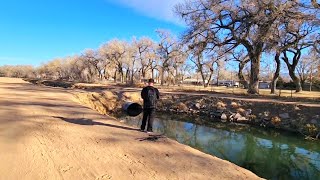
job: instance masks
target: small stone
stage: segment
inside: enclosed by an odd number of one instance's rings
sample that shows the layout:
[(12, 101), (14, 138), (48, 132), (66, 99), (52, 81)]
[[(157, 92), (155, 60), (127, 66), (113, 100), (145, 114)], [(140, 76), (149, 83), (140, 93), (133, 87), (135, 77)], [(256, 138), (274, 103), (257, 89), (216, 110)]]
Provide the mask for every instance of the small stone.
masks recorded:
[(194, 108), (198, 110), (201, 108), (201, 104), (200, 103), (196, 103), (195, 105), (194, 103)]
[(227, 120), (227, 116), (224, 112), (221, 116), (222, 121), (223, 120)]
[(246, 115), (244, 116), (248, 116), (251, 115), (252, 111), (251, 109), (247, 109), (244, 114)]
[(282, 119), (289, 119), (290, 117), (288, 113), (281, 113), (283, 114), (279, 114), (279, 117)]
[(230, 104), (232, 108), (238, 108), (240, 106), (235, 102), (231, 102), (231, 104)]
[(268, 117), (269, 117), (270, 113), (269, 111), (265, 111), (264, 113), (263, 111), (263, 116)]
[(245, 117), (241, 117), (236, 120), (238, 121), (247, 121), (250, 120)]
[(281, 123), (281, 119), (277, 116), (271, 118), (271, 123), (274, 125), (279, 125)]
[(237, 120), (240, 118), (242, 118), (242, 116), (238, 113), (237, 112), (234, 116), (234, 119)]
[(226, 104), (220, 101), (221, 102), (217, 102), (216, 106), (219, 107), (219, 106), (222, 107), (226, 107)]
[(312, 119), (310, 122), (310, 123), (315, 124), (317, 124), (317, 120), (316, 119)]

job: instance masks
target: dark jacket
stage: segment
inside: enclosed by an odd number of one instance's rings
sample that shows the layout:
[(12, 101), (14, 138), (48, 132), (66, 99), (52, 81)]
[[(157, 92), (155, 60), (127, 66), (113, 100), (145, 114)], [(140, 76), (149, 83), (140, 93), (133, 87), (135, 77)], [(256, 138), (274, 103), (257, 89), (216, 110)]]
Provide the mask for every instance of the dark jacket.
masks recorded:
[[(157, 88), (150, 86), (146, 86), (148, 87), (144, 87), (141, 92), (141, 96), (143, 100), (143, 107), (146, 109), (152, 109), (156, 108), (156, 100), (158, 100), (160, 96), (159, 92)], [(151, 93), (152, 95), (148, 94)], [(152, 98), (154, 99), (151, 99)]]

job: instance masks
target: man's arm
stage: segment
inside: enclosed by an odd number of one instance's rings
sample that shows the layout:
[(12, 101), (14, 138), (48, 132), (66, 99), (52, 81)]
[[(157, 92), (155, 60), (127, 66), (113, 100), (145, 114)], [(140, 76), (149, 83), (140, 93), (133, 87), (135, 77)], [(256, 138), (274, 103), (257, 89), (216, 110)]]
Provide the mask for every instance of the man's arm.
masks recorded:
[(145, 89), (144, 87), (141, 92), (141, 98), (144, 99), (145, 99), (146, 94)]

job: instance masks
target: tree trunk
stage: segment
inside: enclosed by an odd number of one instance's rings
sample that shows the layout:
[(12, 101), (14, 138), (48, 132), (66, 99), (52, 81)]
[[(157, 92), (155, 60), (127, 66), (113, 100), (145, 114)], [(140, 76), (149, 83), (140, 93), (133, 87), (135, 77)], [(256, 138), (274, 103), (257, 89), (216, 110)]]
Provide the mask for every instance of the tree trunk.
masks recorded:
[(208, 87), (211, 81), (214, 71), (212, 70), (211, 69), (210, 74), (208, 80), (207, 84), (206, 82), (206, 87)]
[(131, 76), (131, 85), (135, 84), (134, 83), (134, 69), (132, 69)]
[(259, 81), (260, 63), (260, 53), (255, 53), (254, 55), (250, 57), (251, 61), (251, 68), (250, 81), (248, 89), (248, 93), (251, 94), (259, 94)]
[(164, 70), (165, 72), (164, 67), (162, 67), (161, 70), (161, 86), (165, 85), (164, 84)]
[(114, 81), (116, 84), (117, 80), (117, 71), (119, 70), (115, 70), (114, 77)]
[(244, 62), (240, 62), (239, 65), (238, 77), (240, 82), (244, 87), (246, 89), (248, 89), (248, 83), (243, 74), (243, 70), (245, 66), (245, 65), (248, 61)]
[(302, 88), (300, 80), (295, 74), (293, 70), (291, 69), (293, 68), (289, 68), (289, 74), (294, 83), (296, 87), (296, 92), (301, 92), (302, 90)]
[(200, 72), (203, 83), (203, 85), (206, 89), (207, 85), (205, 81), (206, 79), (202, 70), (201, 68)]
[(144, 68), (141, 69), (142, 77), (144, 80), (146, 76), (146, 70), (145, 72)]
[(220, 70), (219, 66), (218, 65), (217, 74), (217, 86), (219, 86), (219, 82)]
[(152, 68), (152, 79), (156, 78), (154, 76), (154, 68)]
[(276, 90), (276, 86), (280, 73), (281, 62), (280, 59), (280, 53), (277, 52), (275, 56), (275, 59), (274, 59), (276, 62), (276, 70), (273, 77), (271, 84), (271, 94), (275, 94)]
[(300, 78), (298, 78), (295, 74), (295, 70), (301, 55), (300, 51), (296, 52), (298, 53), (294, 53), (294, 56), (292, 62), (293, 60), (292, 64), (289, 63), (289, 59), (287, 55), (286, 56), (286, 52), (284, 52), (284, 57), (282, 58), (285, 62), (288, 68), (289, 74), (289, 75), (293, 81), (296, 87), (296, 92), (301, 92), (302, 90)]

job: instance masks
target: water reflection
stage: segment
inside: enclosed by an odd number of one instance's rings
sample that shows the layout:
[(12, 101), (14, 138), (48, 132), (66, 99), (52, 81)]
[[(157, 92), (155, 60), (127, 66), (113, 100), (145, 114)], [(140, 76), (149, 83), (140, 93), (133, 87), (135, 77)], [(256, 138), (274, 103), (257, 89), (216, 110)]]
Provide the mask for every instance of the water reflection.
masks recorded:
[[(318, 142), (314, 142), (306, 141), (301, 137), (291, 134), (285, 133), (281, 133), (274, 131), (267, 131), (257, 128), (240, 125), (236, 125), (232, 126), (218, 123), (213, 123), (208, 126), (200, 125), (191, 122), (187, 117), (159, 116), (155, 119), (154, 126), (154, 130), (176, 140), (181, 143), (188, 145), (202, 151), (232, 162), (240, 166), (250, 170), (260, 176), (269, 179), (320, 179), (320, 146)], [(121, 119), (127, 124), (139, 127), (142, 117), (122, 117)]]

